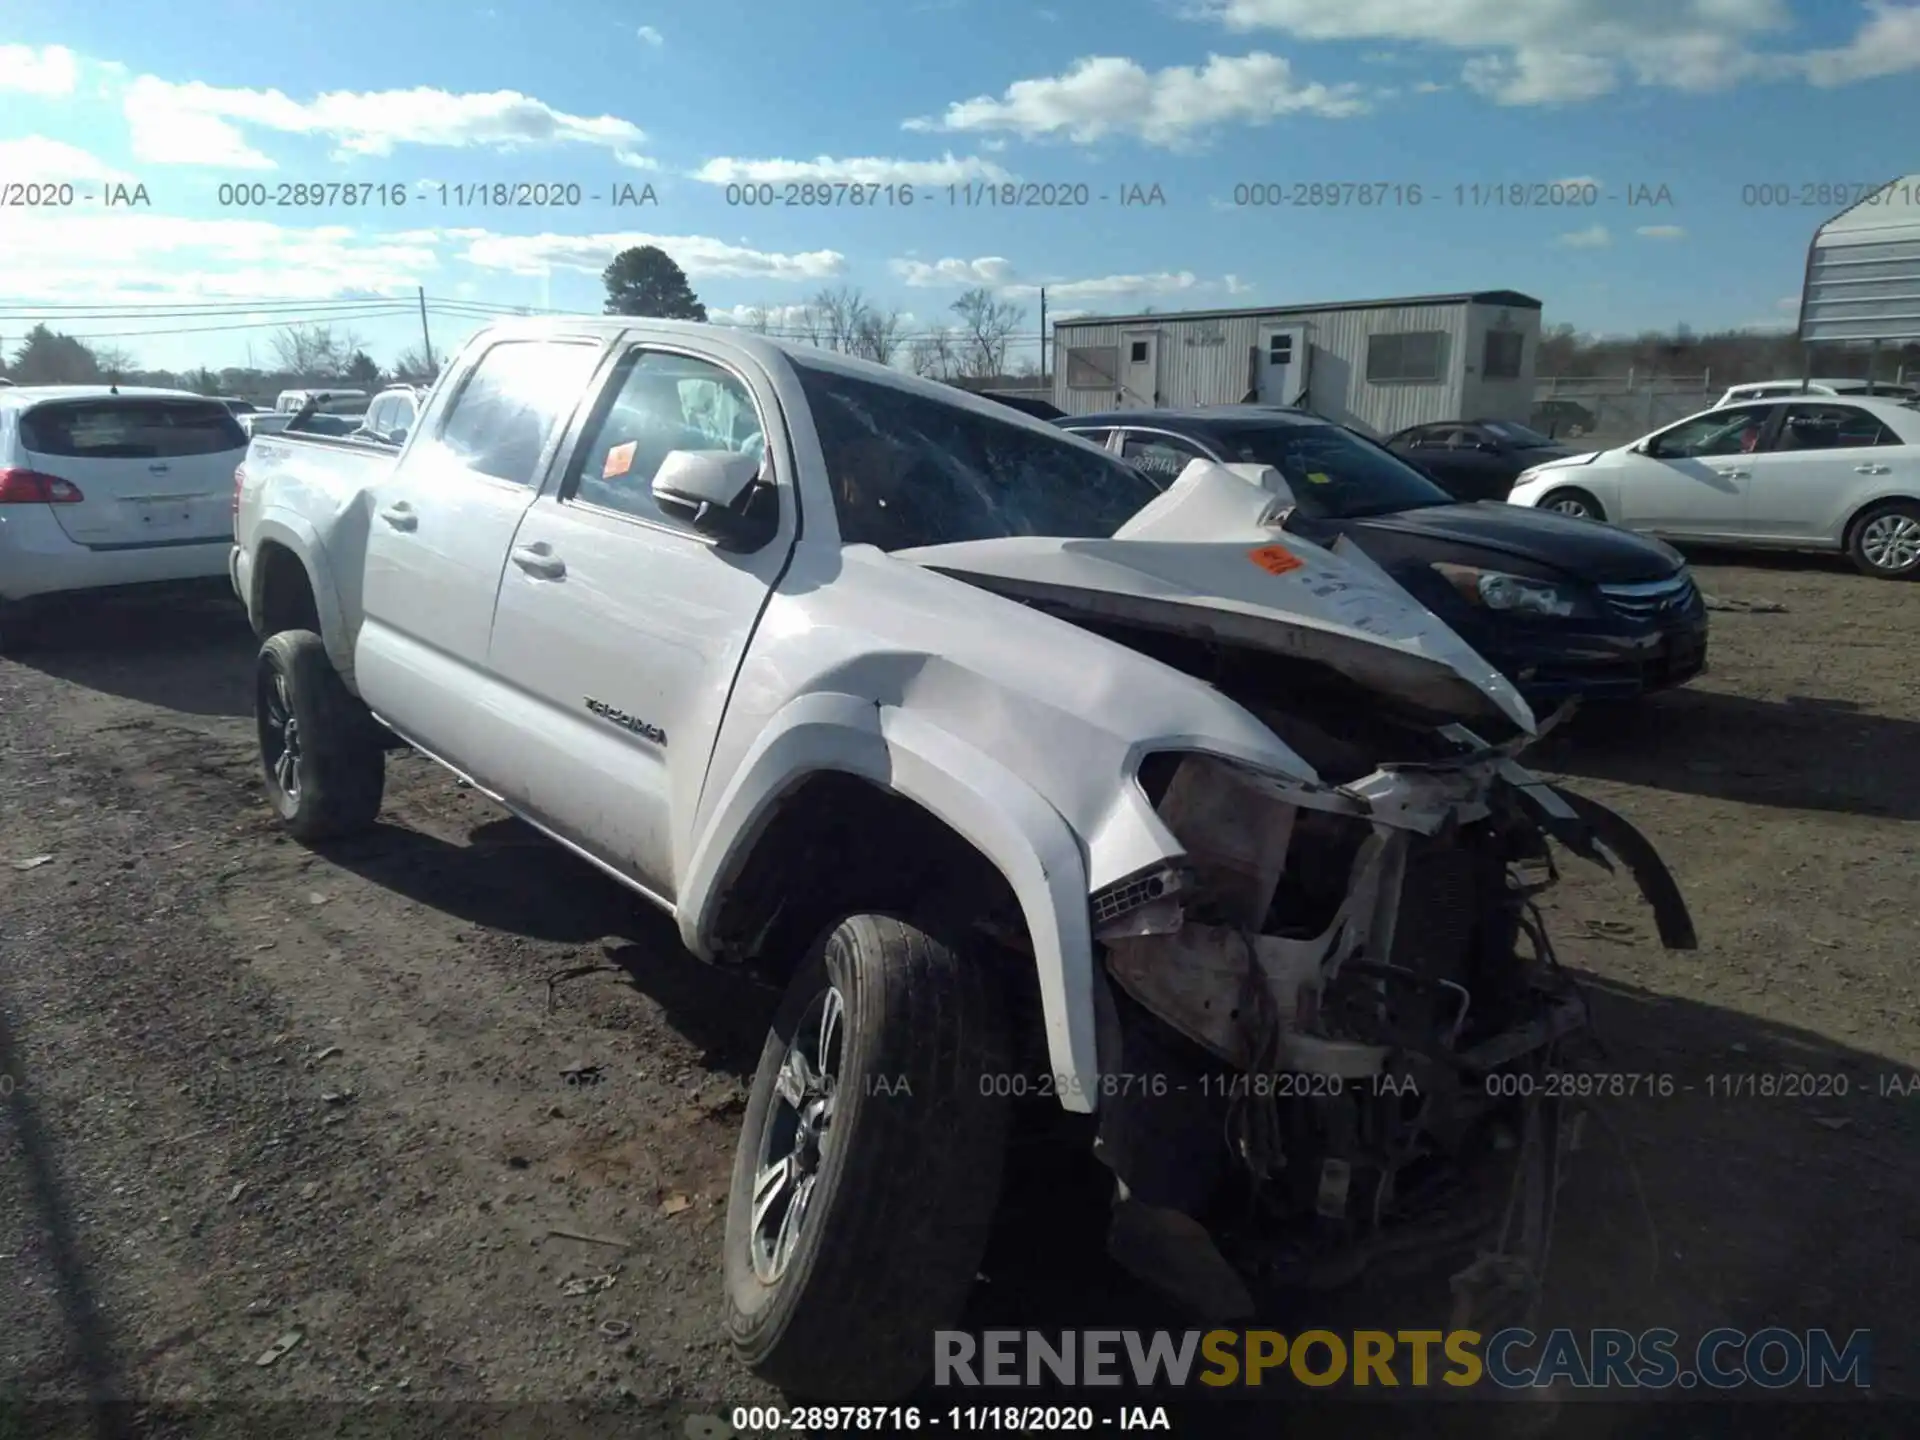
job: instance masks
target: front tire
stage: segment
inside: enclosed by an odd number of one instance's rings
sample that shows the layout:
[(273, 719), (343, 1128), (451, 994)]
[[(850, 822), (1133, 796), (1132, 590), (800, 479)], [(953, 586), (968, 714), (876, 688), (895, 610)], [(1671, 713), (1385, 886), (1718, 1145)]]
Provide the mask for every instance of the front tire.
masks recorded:
[(860, 913), (833, 926), (801, 966), (775, 1016), (749, 1098), (734, 1167), (725, 1240), (727, 1327), (736, 1350), (753, 1373), (791, 1394), (823, 1400), (892, 1401), (909, 1394), (932, 1366), (934, 1330), (957, 1323), (985, 1250), (1001, 1185), (1011, 1102), (992, 1091), (1010, 1063), (1002, 998), (989, 961), (953, 947), (906, 920)]
[(1861, 515), (1851, 528), (1846, 546), (1849, 558), (1858, 570), (1871, 577), (1886, 579), (1920, 579), (1920, 506), (1910, 501), (1892, 501), (1874, 507)]
[(1590, 493), (1574, 488), (1562, 488), (1551, 492), (1541, 500), (1538, 508), (1576, 517), (1600, 521), (1604, 521), (1606, 517), (1600, 503)]
[(308, 630), (289, 630), (270, 636), (260, 649), (256, 668), (255, 709), (261, 759), (268, 800), (290, 833), (305, 843), (350, 835), (369, 827), (379, 811), (384, 789), (384, 748), (377, 724), (361, 702), (349, 692), (330, 662), (320, 636)]

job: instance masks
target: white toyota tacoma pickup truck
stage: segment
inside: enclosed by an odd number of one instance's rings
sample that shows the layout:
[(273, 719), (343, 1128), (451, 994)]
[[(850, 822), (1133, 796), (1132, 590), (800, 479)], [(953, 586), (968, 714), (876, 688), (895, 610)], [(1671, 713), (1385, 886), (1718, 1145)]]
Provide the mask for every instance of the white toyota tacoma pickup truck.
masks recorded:
[(744, 1115), (724, 1244), (728, 1328), (748, 1364), (792, 1393), (827, 1398), (899, 1397), (932, 1368), (934, 1330), (957, 1322), (988, 1236), (1016, 1115), (1079, 1129), (1117, 1179), (1108, 1243), (1117, 1258), (1199, 1313), (1244, 1316), (1273, 1285), (1320, 1283), (1407, 1244), (1499, 1251), (1461, 1276), (1467, 1291), (1532, 1286), (1571, 1125), (1527, 1076), (1566, 1059), (1586, 1031), (1583, 1005), (1539, 925), (1531, 898), (1554, 877), (1548, 838), (1634, 873), (1669, 946), (1693, 945), (1684, 902), (1650, 846), (1614, 814), (1537, 781), (1512, 758), (1540, 727), (1498, 673), (1362, 557), (1315, 548), (1280, 528), (1285, 501), (1225, 467), (1197, 463), (1166, 493), (1096, 447), (992, 402), (859, 361), (712, 326), (614, 318), (513, 322), (480, 333), (447, 370), (398, 453), (347, 440), (256, 436), (237, 477), (232, 578), (262, 639), (255, 696), (270, 800), (295, 836), (317, 842), (370, 824), (381, 802), (385, 750), (413, 745), (674, 917), (686, 946), (705, 960), (753, 965), (785, 986)]

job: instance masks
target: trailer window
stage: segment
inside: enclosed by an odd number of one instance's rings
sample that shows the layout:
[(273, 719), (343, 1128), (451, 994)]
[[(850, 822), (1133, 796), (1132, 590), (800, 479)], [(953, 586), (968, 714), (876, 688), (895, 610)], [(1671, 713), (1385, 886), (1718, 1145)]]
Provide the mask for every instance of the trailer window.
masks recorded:
[(1366, 376), (1369, 383), (1436, 382), (1443, 378), (1446, 333), (1441, 331), (1377, 334), (1369, 338)]

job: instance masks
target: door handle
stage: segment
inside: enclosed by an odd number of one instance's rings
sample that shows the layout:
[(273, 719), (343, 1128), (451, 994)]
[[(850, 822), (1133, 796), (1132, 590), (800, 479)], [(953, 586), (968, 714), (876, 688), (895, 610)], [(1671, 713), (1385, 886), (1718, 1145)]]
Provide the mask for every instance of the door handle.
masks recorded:
[(1889, 467), (1869, 464), (1854, 467), (1855, 473), (1874, 475), (1890, 473)]
[(1715, 473), (1727, 478), (1750, 478), (1750, 472), (1739, 469), (1716, 469)]
[(381, 518), (393, 528), (403, 531), (412, 531), (417, 528), (418, 518), (406, 502), (398, 502), (380, 512)]
[(543, 547), (535, 546), (515, 547), (511, 554), (512, 561), (524, 571), (539, 578), (556, 579), (563, 577), (566, 571), (565, 563)]

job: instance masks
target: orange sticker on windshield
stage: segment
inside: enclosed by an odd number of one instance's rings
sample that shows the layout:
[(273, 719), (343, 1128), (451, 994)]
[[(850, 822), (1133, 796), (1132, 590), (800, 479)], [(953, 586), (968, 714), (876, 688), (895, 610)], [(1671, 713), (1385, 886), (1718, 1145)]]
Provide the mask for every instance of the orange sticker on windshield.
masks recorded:
[(1282, 575), (1302, 567), (1305, 563), (1286, 548), (1277, 545), (1258, 548), (1249, 552), (1249, 557), (1255, 565), (1273, 575)]
[(628, 473), (633, 466), (638, 443), (630, 441), (616, 446), (609, 450), (603, 465), (602, 478), (609, 479)]

